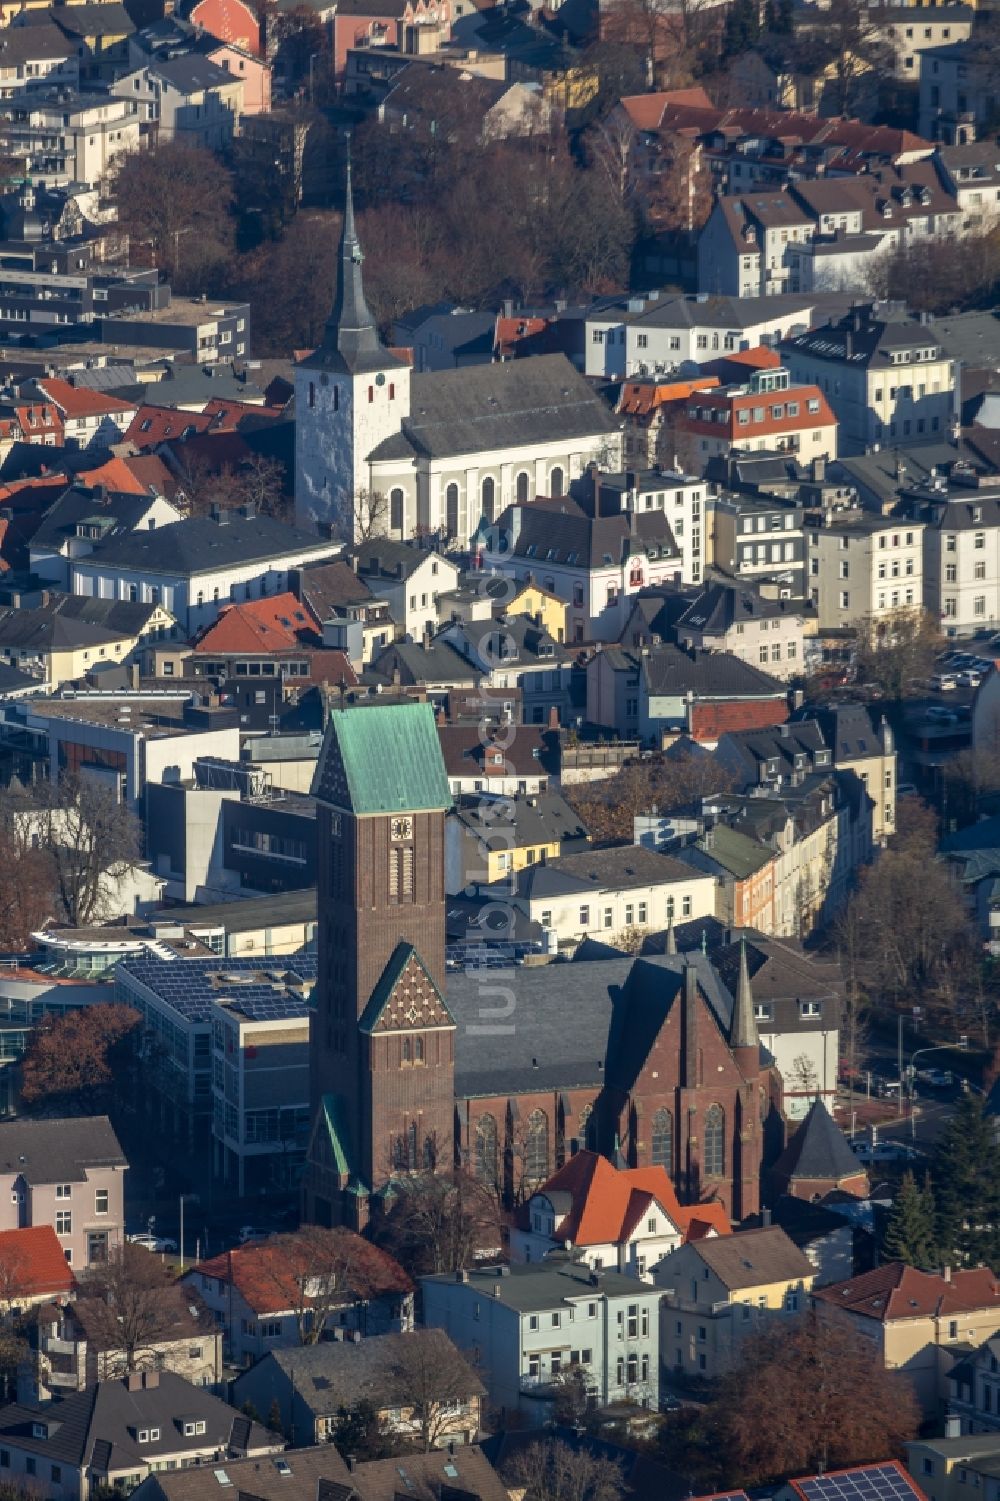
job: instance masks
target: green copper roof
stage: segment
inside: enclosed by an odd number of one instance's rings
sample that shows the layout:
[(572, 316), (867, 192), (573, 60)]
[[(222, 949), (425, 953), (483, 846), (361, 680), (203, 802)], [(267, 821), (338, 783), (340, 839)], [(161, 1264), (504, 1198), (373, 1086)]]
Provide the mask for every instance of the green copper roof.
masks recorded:
[(341, 1103), (337, 1096), (327, 1093), (322, 1096), (321, 1107), (330, 1147), (332, 1165), (337, 1174), (344, 1177), (348, 1176), (351, 1172), (345, 1142), (346, 1137), (341, 1119)]
[(452, 802), (433, 711), (428, 703), (365, 706), (332, 711), (313, 787), (314, 794), (322, 800), (347, 809), (357, 815), (448, 809)]

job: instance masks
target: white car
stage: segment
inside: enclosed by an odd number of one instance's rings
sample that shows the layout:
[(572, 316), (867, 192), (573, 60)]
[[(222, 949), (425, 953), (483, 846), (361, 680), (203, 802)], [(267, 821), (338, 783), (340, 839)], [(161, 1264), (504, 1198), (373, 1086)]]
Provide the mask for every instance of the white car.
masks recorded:
[(177, 1249), (177, 1242), (168, 1237), (160, 1237), (146, 1233), (139, 1233), (127, 1236), (128, 1243), (141, 1246), (151, 1252), (158, 1253), (175, 1253)]

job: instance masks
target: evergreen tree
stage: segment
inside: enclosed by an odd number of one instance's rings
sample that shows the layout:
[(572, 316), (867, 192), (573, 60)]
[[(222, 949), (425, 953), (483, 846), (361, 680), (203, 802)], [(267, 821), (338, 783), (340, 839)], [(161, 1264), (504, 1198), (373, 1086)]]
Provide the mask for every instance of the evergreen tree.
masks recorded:
[(932, 1166), (932, 1178), (936, 1226), (936, 1240), (940, 1256), (945, 1262), (955, 1258), (963, 1265), (985, 1264), (1000, 1271), (1000, 1160), (992, 1120), (984, 1115), (982, 1099), (971, 1092), (962, 1097), (939, 1138)]
[(904, 1176), (889, 1217), (883, 1241), (882, 1256), (883, 1261), (899, 1260), (921, 1269), (930, 1269), (936, 1265), (934, 1210), (933, 1194), (928, 1182), (923, 1190), (917, 1186), (913, 1173), (908, 1171)]
[(730, 58), (738, 56), (753, 46), (760, 36), (760, 17), (756, 0), (734, 0), (726, 15), (723, 38), (723, 56)]

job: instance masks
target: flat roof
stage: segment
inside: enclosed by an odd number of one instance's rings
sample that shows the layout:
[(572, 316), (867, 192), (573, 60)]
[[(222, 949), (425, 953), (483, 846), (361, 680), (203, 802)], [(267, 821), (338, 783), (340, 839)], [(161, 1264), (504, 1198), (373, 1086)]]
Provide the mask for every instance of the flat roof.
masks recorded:
[(275, 893), (264, 896), (221, 903), (159, 909), (145, 919), (151, 924), (175, 924), (197, 931), (207, 928), (221, 927), (231, 932), (245, 932), (260, 928), (315, 921), (317, 917), (317, 888), (311, 887), (298, 890)]
[(173, 298), (167, 307), (136, 312), (105, 313), (101, 316), (105, 326), (112, 326), (118, 322), (131, 322), (165, 324), (183, 324), (195, 326), (222, 316), (231, 316), (241, 309), (247, 309), (249, 304), (242, 302), (226, 302), (214, 299)]

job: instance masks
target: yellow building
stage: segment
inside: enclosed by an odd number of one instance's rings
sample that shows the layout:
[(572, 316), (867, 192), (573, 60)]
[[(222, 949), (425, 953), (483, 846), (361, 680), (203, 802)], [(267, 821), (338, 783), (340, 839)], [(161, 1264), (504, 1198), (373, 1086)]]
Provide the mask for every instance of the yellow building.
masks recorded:
[(72, 597), (61, 599), (57, 606), (0, 610), (0, 660), (34, 676), (52, 688), (81, 678), (96, 667), (125, 662), (141, 645), (174, 634), (177, 621), (161, 606), (137, 605), (126, 602), (100, 601)]
[(561, 795), (546, 792), (527, 796), (490, 798), (482, 794), (460, 799), (446, 820), (445, 860), (447, 893), (455, 896), (471, 885), (496, 882), (533, 865), (546, 863), (589, 842), (588, 831)]
[(654, 1270), (655, 1284), (663, 1290), (660, 1335), (661, 1364), (685, 1376), (711, 1380), (721, 1375), (737, 1358), (742, 1340), (760, 1330), (763, 1322), (797, 1315), (805, 1309), (817, 1273), (811, 1263), (780, 1227), (770, 1226), (725, 1237), (709, 1238), (680, 1246), (664, 1258)]
[(563, 643), (566, 639), (566, 618), (568, 607), (566, 602), (553, 593), (535, 584), (527, 584), (514, 595), (506, 607), (506, 615), (528, 615), (557, 641)]

